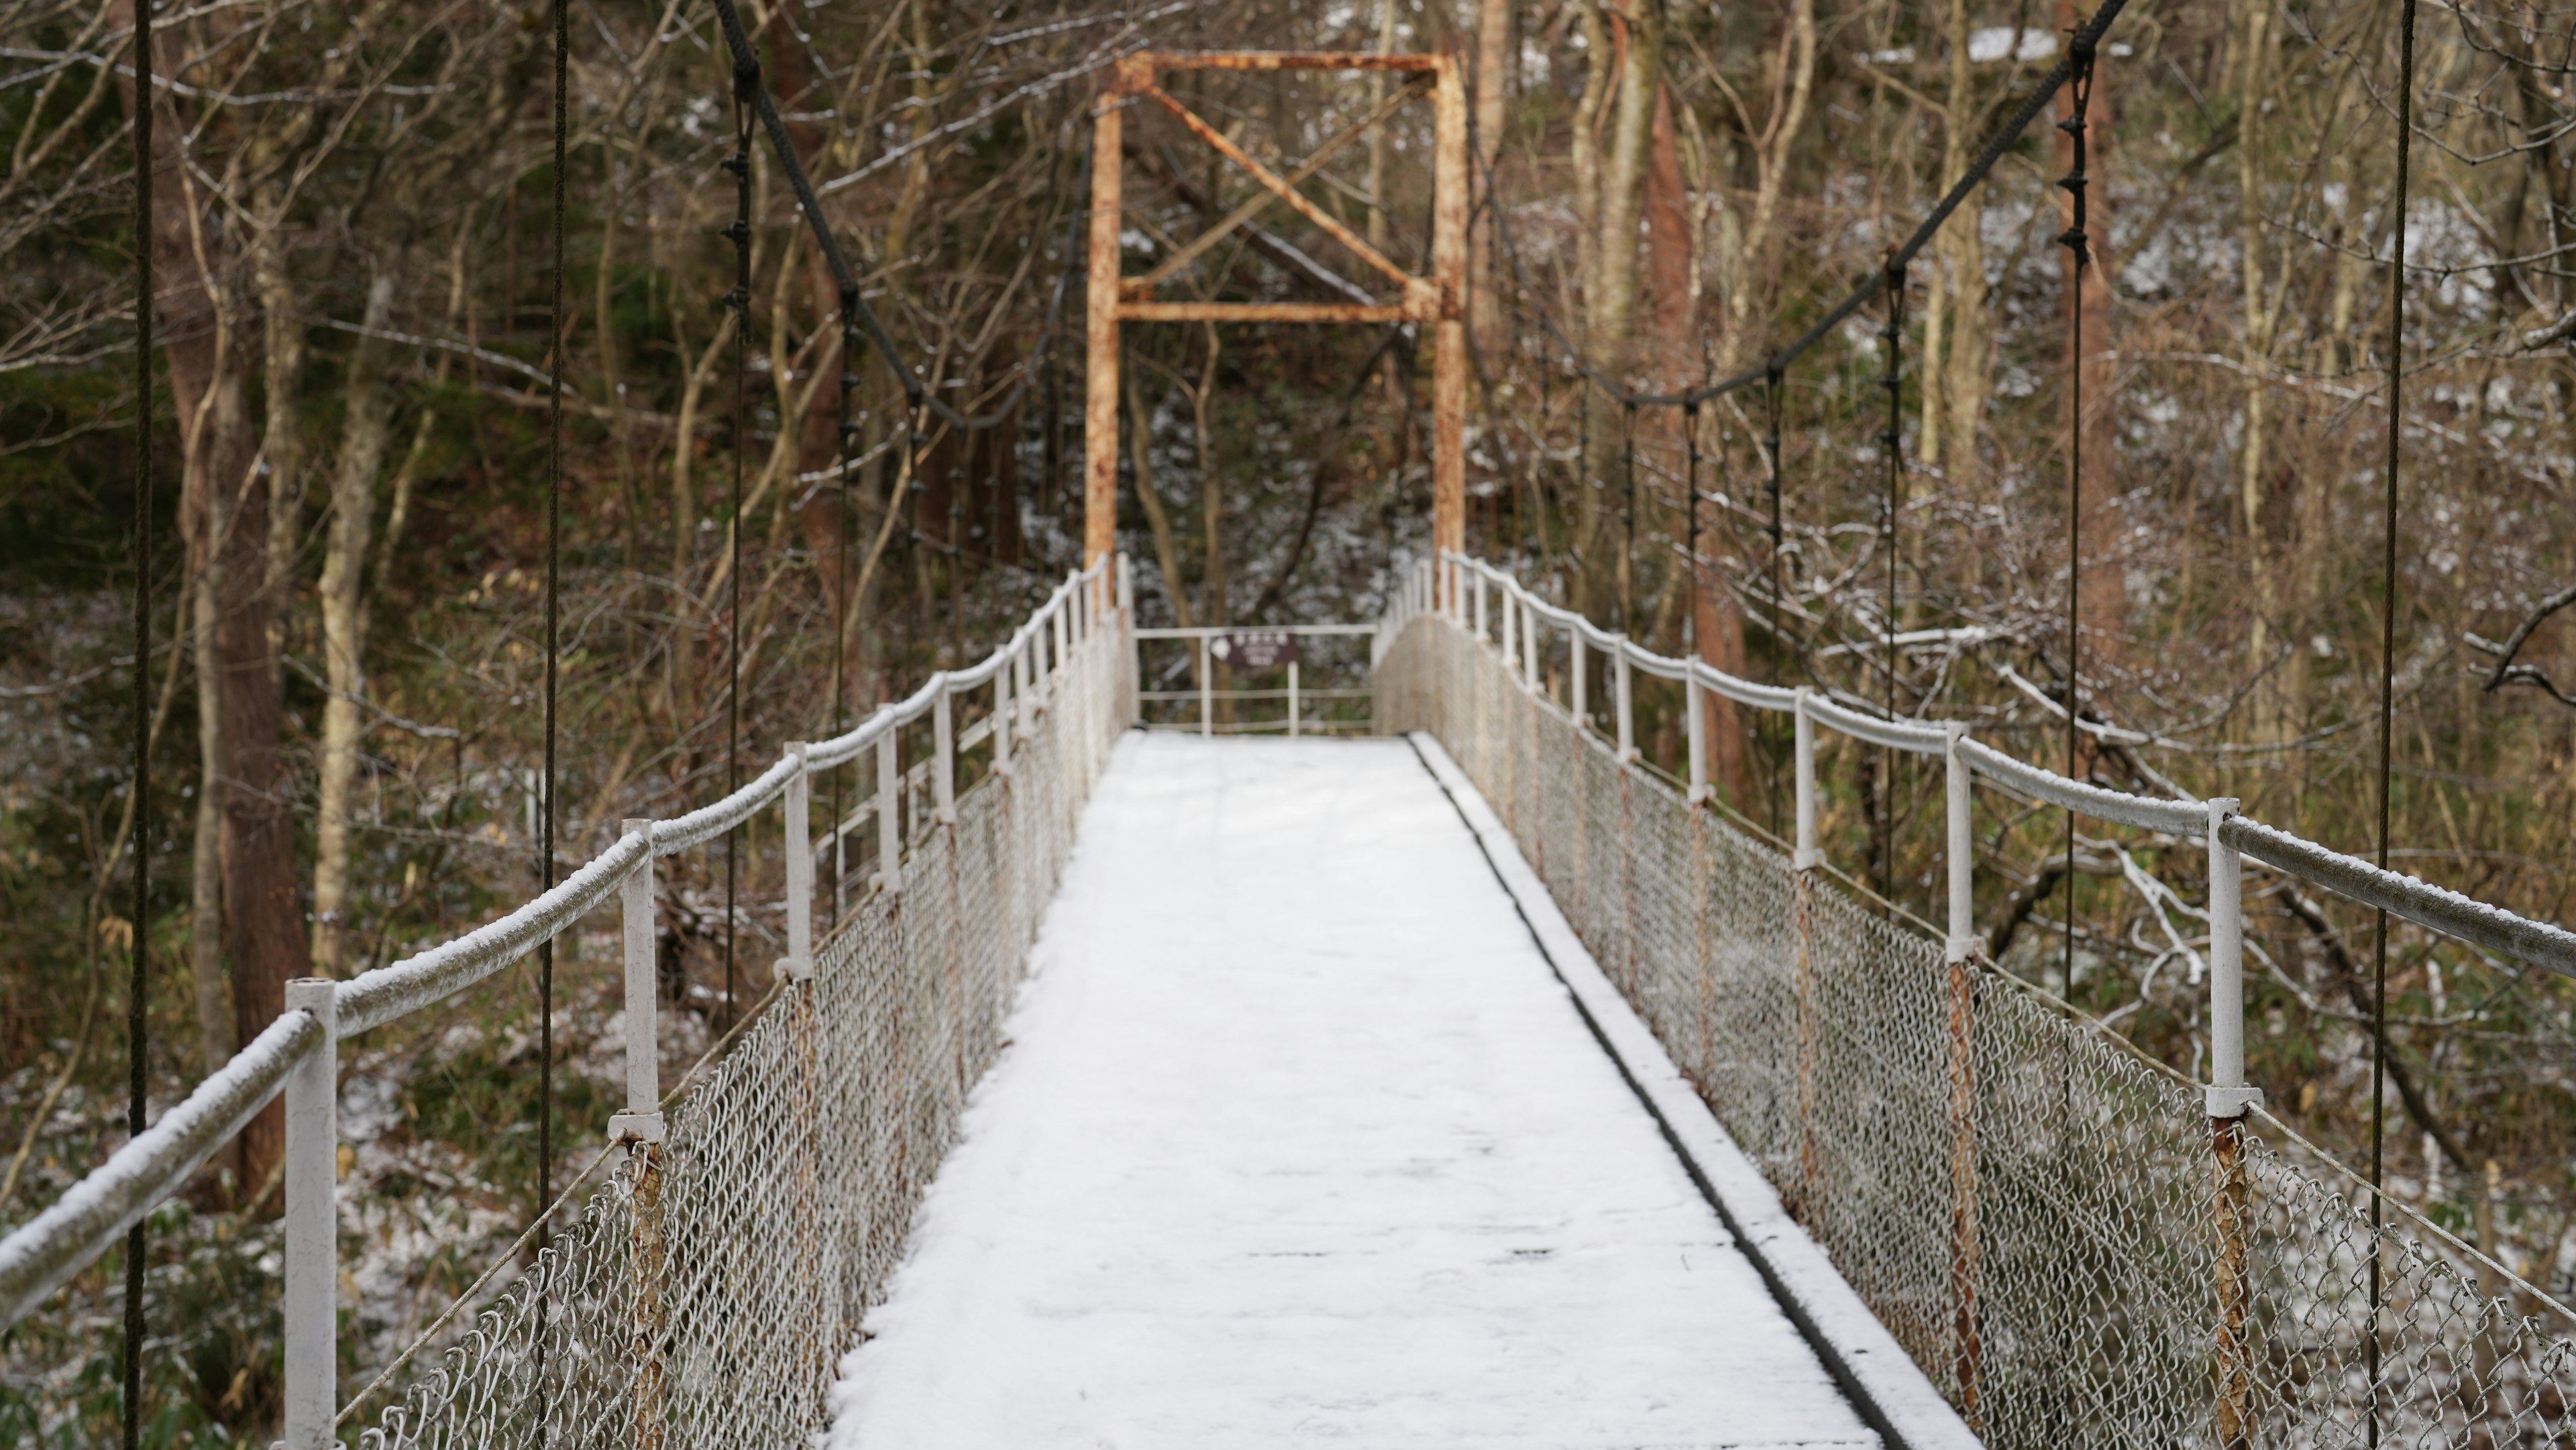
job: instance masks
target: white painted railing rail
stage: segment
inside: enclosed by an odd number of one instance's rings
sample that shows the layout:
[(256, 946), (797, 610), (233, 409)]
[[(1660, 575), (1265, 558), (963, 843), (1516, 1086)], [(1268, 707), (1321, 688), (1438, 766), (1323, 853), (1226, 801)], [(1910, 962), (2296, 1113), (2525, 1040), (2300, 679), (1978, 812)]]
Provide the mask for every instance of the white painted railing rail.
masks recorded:
[[(723, 798), (671, 821), (630, 821), (618, 839), (552, 889), (472, 932), (348, 980), (308, 979), (290, 986), (290, 1008), (150, 1129), (134, 1138), (38, 1216), (0, 1241), (0, 1330), (15, 1322), (99, 1256), (184, 1182), (280, 1092), (317, 1051), (447, 998), (526, 956), (648, 874), (649, 863), (718, 838), (783, 796), (802, 807), (805, 777), (876, 751), (885, 759), (897, 730), (929, 716), (945, 724), (952, 695), (990, 685), (1006, 698), (1019, 678), (1024, 697), (1051, 659), (1060, 672), (1069, 642), (1087, 637), (1111, 602), (1118, 573), (1107, 558), (1067, 577), (1003, 644), (974, 666), (936, 674), (908, 699), (881, 707), (855, 728), (830, 740), (789, 747), (771, 768)], [(305, 1139), (330, 1129), (324, 1119), (300, 1134), (290, 1122), (287, 1190), (290, 1245), (299, 1219), (327, 1213), (330, 1178), (299, 1189), (295, 1166)], [(305, 1406), (290, 1383), (287, 1444), (314, 1430), (309, 1411), (330, 1419), (327, 1391)], [(810, 937), (810, 900), (790, 900), (791, 938)], [(306, 1001), (326, 1002), (336, 1022), (326, 1023)], [(942, 761), (952, 767), (956, 744), (941, 740)], [(328, 1313), (327, 1279), (320, 1293)]]
[[(1545, 624), (1637, 670), (1718, 694), (1750, 708), (1798, 715), (1870, 743), (1928, 756), (1946, 755), (1960, 727), (1940, 722), (1894, 720), (1862, 713), (1807, 690), (1762, 685), (1726, 674), (1702, 662), (1663, 657), (1529, 592), (1511, 574), (1482, 561), (1455, 554), (1418, 565), (1416, 585), (1402, 595), (1418, 612), (1434, 609), (1473, 629), (1466, 597), (1495, 587), (1503, 600), (1503, 648), (1521, 644), (1519, 667), (1525, 675), (1536, 662), (1535, 625)], [(2216, 813), (2218, 844), (2315, 885), (2482, 949), (2576, 977), (2576, 934), (2555, 924), (2533, 920), (2312, 842), (2231, 811)], [(2027, 797), (2090, 817), (2191, 839), (2207, 839), (2213, 817), (2209, 802), (2144, 797), (2078, 782), (1961, 735), (1956, 754), (1969, 769)], [(1691, 741), (1691, 784), (1705, 787), (1705, 743), (1694, 730)], [(1626, 693), (1614, 677), (1619, 716), (1628, 713)], [(1577, 715), (1582, 715), (1582, 681), (1574, 682)]]

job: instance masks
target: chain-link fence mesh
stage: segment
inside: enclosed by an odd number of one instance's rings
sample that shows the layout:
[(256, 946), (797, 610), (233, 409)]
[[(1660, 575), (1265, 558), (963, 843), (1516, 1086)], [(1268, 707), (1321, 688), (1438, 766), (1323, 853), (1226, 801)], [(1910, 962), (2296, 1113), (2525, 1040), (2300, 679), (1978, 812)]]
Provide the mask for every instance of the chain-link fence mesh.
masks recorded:
[[(1378, 679), (1381, 729), (1431, 731), (1485, 794), (1590, 950), (1841, 1273), (1989, 1445), (2005, 1450), (2117, 1447), (2532, 1447), (2576, 1445), (2576, 1343), (2516, 1309), (2537, 1296), (2427, 1226), (2401, 1216), (2374, 1234), (2361, 1189), (2266, 1117), (2215, 1125), (2192, 1088), (1990, 964), (1945, 962), (1944, 950), (1616, 757), (1610, 745), (1519, 685), (1491, 644), (1435, 615), (1416, 615), (1385, 648)], [(2382, 1306), (2372, 1333), (2374, 1247)]]
[(916, 1205), (950, 1144), (968, 1093), (994, 1056), (1033, 933), (1069, 850), (1078, 813), (1133, 706), (1124, 632), (1113, 626), (1077, 647), (1029, 733), (1015, 740), (1009, 774), (994, 774), (957, 798), (954, 822), (919, 833), (897, 891), (872, 893), (819, 950), (812, 980), (786, 987), (706, 1076), (667, 1110), (668, 1142), (630, 1151), (525, 1271), (359, 1437), (366, 1447), (722, 1447), (799, 1445), (825, 1426), (832, 1373), (898, 1259)]

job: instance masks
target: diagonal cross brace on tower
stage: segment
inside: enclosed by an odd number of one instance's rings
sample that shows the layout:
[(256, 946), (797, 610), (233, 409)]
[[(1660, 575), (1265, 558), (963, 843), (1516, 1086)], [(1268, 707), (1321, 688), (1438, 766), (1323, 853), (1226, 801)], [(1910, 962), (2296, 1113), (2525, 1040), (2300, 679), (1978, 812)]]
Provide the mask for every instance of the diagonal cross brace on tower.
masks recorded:
[[(1120, 325), (1128, 321), (1412, 323), (1430, 325), (1434, 352), (1432, 442), (1435, 551), (1463, 550), (1468, 181), (1465, 92), (1458, 62), (1445, 54), (1370, 55), (1341, 52), (1146, 52), (1123, 57), (1111, 68), (1095, 113), (1089, 236), (1085, 437), (1085, 563), (1114, 553), (1120, 397)], [(1129, 105), (1151, 101), (1402, 291), (1393, 303), (1166, 302), (1154, 300), (1152, 290), (1173, 268), (1170, 261), (1146, 278), (1121, 276), (1124, 114)], [(1429, 277), (1410, 274), (1296, 191), (1296, 182), (1350, 135), (1382, 122), (1394, 107), (1384, 106), (1285, 178), (1253, 158), (1158, 84), (1162, 72), (1195, 69), (1263, 71), (1397, 71), (1428, 78), (1434, 109), (1433, 220)], [(1250, 218), (1241, 207), (1177, 255), (1184, 258)]]

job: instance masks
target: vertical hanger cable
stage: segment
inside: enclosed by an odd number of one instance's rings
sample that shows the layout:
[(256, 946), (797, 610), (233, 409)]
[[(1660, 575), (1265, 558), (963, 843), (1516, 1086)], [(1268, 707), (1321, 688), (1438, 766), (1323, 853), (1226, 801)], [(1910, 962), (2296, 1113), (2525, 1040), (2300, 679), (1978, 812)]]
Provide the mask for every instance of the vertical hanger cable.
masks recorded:
[[(2084, 360), (2082, 356), (2084, 275), (2091, 261), (2086, 225), (2087, 114), (2095, 54), (2091, 40), (2079, 31), (2070, 49), (2069, 114), (2057, 125), (2071, 140), (2070, 172), (2057, 183), (2070, 197), (2070, 226), (2056, 240), (2069, 250), (2073, 266), (2069, 292), (2066, 356), (2070, 379), (2067, 444), (2068, 522), (2065, 712), (2066, 777), (2081, 780), (2078, 720), (2080, 708), (2080, 605), (2083, 490)], [(2063, 992), (2072, 995), (2076, 932), (2075, 814), (2066, 812), (2064, 842), (2066, 897)]]
[[(2387, 355), (2387, 455), (2383, 495), (2382, 624), (2379, 694), (2376, 862), (2384, 872), (2388, 867), (2390, 844), (2395, 616), (2398, 602), (2397, 541), (2401, 455), (2402, 351), (2405, 321), (2405, 280), (2416, 0), (2401, 0), (2400, 75), (2397, 93), (2396, 178), (2390, 224), (2393, 235), (2393, 260), (2389, 276), (2391, 316)], [(2385, 908), (2375, 911), (2372, 1036), (2370, 1219), (2373, 1246), (2369, 1266), (2369, 1332), (2366, 1340), (2367, 1442), (2374, 1449), (2380, 1442), (2381, 1321), (2384, 1295), (2383, 1258), (2377, 1247), (2385, 1210), (2381, 1195), (2384, 1161), (2388, 918)]]
[[(151, 0), (134, 3), (135, 111), (132, 122), (135, 283), (134, 394), (135, 398), (134, 639), (131, 715), (132, 804), (130, 838), (133, 860), (129, 922), (128, 1071), (127, 1127), (132, 1138), (146, 1131), (148, 1061), (147, 958), (151, 824), (149, 788), (149, 678), (155, 509), (153, 439), (154, 393), (152, 361), (155, 290), (152, 259), (154, 213), (152, 144), (155, 109)], [(147, 1229), (140, 1219), (126, 1233), (124, 1255), (121, 1434), (124, 1450), (138, 1450), (141, 1425), (141, 1356), (146, 1327), (143, 1298)]]

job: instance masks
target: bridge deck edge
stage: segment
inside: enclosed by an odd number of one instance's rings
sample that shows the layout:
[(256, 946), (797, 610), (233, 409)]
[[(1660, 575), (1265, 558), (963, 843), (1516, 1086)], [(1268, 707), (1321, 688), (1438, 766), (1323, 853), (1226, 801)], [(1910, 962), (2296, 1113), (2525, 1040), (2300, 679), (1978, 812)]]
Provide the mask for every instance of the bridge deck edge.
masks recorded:
[(1575, 1006), (1764, 1282), (1861, 1416), (1895, 1450), (1983, 1450), (1982, 1443), (1843, 1278), (1724, 1128), (1585, 948), (1499, 818), (1435, 737), (1417, 730), (1406, 737), (1458, 811)]

